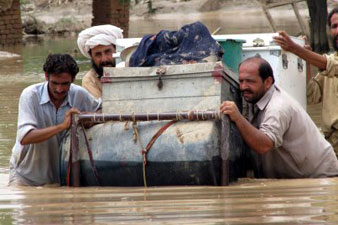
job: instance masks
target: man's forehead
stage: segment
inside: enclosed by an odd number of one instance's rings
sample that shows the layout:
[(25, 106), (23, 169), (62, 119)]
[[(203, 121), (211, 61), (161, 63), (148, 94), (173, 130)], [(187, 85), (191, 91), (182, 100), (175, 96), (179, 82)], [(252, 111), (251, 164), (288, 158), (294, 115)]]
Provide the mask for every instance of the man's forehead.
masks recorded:
[(258, 69), (260, 64), (261, 64), (261, 60), (257, 58), (253, 58), (255, 59), (246, 60), (248, 61), (243, 61), (240, 67), (240, 68), (243, 67), (257, 70)]
[(49, 75), (49, 79), (55, 81), (59, 81), (72, 80), (72, 75), (70, 73), (64, 72), (65, 73), (55, 74), (51, 74)]
[(112, 43), (111, 45), (98, 45), (93, 48), (92, 47), (92, 52), (95, 51), (93, 52), (99, 51), (103, 51), (107, 49), (115, 49), (115, 47)]
[(244, 79), (244, 77), (248, 79), (253, 79), (253, 77), (259, 77), (259, 71), (258, 73), (260, 62), (259, 64), (259, 60), (253, 59), (254, 60), (245, 61), (242, 63), (239, 69), (239, 75), (240, 79)]

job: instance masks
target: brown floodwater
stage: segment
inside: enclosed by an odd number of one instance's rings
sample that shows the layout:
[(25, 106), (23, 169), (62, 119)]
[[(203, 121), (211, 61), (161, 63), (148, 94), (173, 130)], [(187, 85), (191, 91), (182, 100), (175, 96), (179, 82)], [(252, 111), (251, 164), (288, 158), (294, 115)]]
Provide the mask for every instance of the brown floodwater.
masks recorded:
[(292, 224), (300, 223), (305, 224), (336, 224), (338, 220), (337, 208), (338, 204), (338, 178), (325, 179), (272, 180), (245, 180), (232, 186), (226, 187), (197, 186), (181, 187), (129, 188), (95, 188), (36, 187), (14, 188), (2, 187), (0, 193), (0, 207), (2, 224), (57, 224), (147, 224), (151, 223), (160, 224)]
[[(286, 180), (267, 180), (243, 179), (227, 187), (196, 186), (136, 188), (106, 187), (77, 188), (57, 187), (8, 187), (8, 163), (12, 147), (15, 141), (17, 118), (17, 106), (20, 93), (24, 88), (33, 83), (43, 81), (42, 65), (48, 52), (68, 52), (73, 54), (80, 66), (81, 70), (79, 78), (76, 82), (80, 82), (81, 75), (90, 67), (89, 61), (73, 51), (76, 45), (76, 36), (64, 38), (36, 38), (25, 45), (16, 47), (6, 47), (2, 50), (20, 54), (19, 58), (5, 59), (0, 59), (0, 196), (0, 224), (144, 224), (272, 224), (276, 223), (281, 224), (338, 224), (338, 178)], [(139, 37), (148, 33), (155, 33), (162, 29), (177, 30), (183, 25), (198, 20), (206, 24), (211, 32), (221, 26), (219, 34), (271, 32), (265, 19), (260, 11), (253, 12), (249, 10), (247, 13), (239, 11), (197, 14), (174, 16), (174, 19), (166, 17), (148, 18), (147, 20), (131, 19), (130, 30), (130, 37)], [(281, 14), (278, 23), (279, 28), (295, 35), (299, 31), (295, 19)], [(320, 122), (320, 106), (308, 106), (308, 111), (318, 125)]]

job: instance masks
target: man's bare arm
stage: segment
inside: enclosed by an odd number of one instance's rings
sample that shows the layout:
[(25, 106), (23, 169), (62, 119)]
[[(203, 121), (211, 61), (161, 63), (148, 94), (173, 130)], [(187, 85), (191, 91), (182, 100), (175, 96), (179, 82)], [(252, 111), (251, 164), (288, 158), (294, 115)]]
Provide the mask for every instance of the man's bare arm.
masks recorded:
[(72, 108), (66, 112), (65, 118), (63, 122), (63, 123), (45, 128), (39, 129), (34, 129), (28, 132), (21, 141), (22, 146), (23, 145), (39, 143), (49, 139), (50, 138), (55, 135), (64, 130), (69, 128), (71, 124), (71, 115), (74, 113), (79, 113), (78, 109)]

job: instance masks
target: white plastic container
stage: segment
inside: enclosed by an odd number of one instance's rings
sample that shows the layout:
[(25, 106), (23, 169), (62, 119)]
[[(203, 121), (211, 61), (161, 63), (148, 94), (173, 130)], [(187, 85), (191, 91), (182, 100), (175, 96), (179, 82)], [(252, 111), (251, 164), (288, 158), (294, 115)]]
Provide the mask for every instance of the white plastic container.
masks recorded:
[[(269, 62), (272, 67), (276, 84), (299, 102), (305, 110), (307, 105), (306, 96), (306, 61), (291, 53), (281, 49), (281, 47), (275, 44), (272, 37), (279, 35), (276, 33), (258, 33), (256, 34), (245, 34), (223, 35), (214, 35), (215, 40), (227, 38), (228, 39), (242, 39), (246, 41), (243, 45), (242, 54), (242, 60), (254, 56), (258, 54)], [(293, 37), (291, 37), (297, 44), (304, 46), (304, 40)]]

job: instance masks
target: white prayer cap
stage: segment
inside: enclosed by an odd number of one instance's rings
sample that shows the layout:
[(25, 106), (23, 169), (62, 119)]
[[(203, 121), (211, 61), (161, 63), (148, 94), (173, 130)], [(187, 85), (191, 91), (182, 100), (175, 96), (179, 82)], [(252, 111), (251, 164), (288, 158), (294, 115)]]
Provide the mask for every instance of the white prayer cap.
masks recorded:
[(115, 26), (111, 25), (98, 25), (100, 26), (95, 26), (88, 28), (84, 30), (79, 33), (77, 43), (80, 50), (82, 54), (88, 58), (91, 58), (88, 52), (89, 52), (90, 49), (94, 48), (99, 45), (109, 45), (113, 44), (116, 45), (116, 39), (124, 38), (122, 34), (123, 30)]

